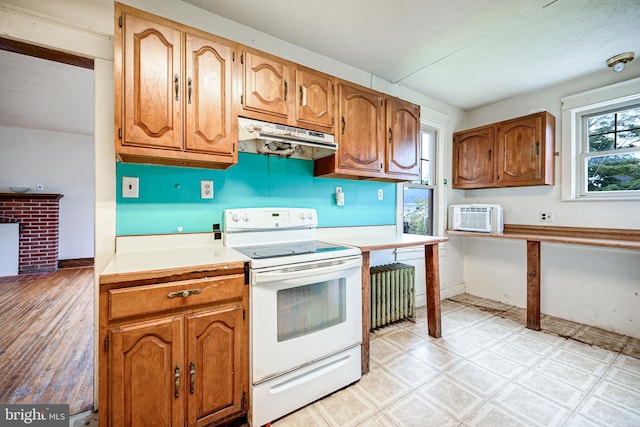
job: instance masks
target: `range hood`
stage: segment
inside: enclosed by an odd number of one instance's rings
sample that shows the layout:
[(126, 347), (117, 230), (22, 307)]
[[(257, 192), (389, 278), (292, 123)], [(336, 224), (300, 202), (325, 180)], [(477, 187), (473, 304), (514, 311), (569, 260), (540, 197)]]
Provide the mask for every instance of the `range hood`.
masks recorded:
[(313, 160), (329, 156), (335, 153), (338, 147), (333, 135), (321, 132), (284, 125), (255, 120), (242, 117), (238, 117), (238, 144), (240, 152), (254, 153)]

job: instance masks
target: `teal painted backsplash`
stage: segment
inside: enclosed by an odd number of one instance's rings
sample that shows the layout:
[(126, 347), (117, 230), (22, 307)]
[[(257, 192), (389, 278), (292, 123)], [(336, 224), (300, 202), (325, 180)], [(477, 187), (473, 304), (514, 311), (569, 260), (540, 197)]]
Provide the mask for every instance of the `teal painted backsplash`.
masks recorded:
[[(262, 207), (295, 207), (316, 208), (320, 227), (389, 225), (395, 224), (396, 185), (392, 183), (320, 178), (313, 177), (313, 161), (243, 153), (239, 153), (239, 163), (226, 170), (218, 170), (123, 163), (116, 164), (117, 180), (116, 235), (173, 234), (182, 226), (182, 232), (210, 232), (214, 223), (222, 224), (223, 210), (231, 208)], [(122, 198), (122, 176), (139, 177), (139, 198)], [(212, 180), (214, 184), (214, 199), (200, 199), (200, 180)], [(335, 200), (335, 190), (338, 186), (343, 188), (345, 196), (345, 206), (337, 206)], [(384, 191), (383, 201), (378, 200), (378, 188)]]

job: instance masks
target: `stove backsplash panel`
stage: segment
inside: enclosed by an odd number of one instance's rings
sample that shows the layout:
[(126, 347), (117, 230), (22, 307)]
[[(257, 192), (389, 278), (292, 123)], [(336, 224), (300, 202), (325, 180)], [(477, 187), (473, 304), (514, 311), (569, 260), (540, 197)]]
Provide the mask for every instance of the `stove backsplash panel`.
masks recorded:
[[(170, 234), (184, 232), (211, 232), (213, 224), (222, 223), (223, 211), (228, 208), (249, 207), (307, 207), (317, 209), (320, 227), (394, 225), (395, 219), (396, 184), (392, 183), (319, 178), (313, 177), (313, 161), (239, 153), (239, 163), (226, 170), (218, 170), (123, 163), (118, 162), (116, 166), (116, 235)], [(122, 198), (122, 177), (139, 177), (139, 198)], [(213, 199), (200, 199), (201, 180), (213, 180)], [(345, 206), (337, 206), (335, 195), (336, 186), (343, 189)], [(383, 200), (378, 200), (378, 189), (383, 189)]]

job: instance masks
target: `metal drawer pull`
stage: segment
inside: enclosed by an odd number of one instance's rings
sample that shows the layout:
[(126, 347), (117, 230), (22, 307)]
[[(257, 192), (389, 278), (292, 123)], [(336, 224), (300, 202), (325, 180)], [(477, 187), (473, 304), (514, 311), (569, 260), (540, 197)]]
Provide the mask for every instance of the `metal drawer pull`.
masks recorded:
[(180, 366), (178, 365), (176, 365), (176, 367), (174, 371), (175, 381), (175, 385), (174, 383), (175, 389), (175, 397), (177, 398), (179, 397), (180, 383)]
[(194, 394), (195, 390), (195, 376), (196, 372), (195, 367), (195, 363), (192, 361), (190, 364), (190, 394)]
[(190, 290), (179, 291), (168, 293), (168, 298), (182, 297), (185, 298), (191, 295), (195, 294), (199, 294), (201, 293), (201, 289), (192, 289)]
[(175, 101), (179, 101), (179, 75), (175, 73), (174, 80), (175, 97)]

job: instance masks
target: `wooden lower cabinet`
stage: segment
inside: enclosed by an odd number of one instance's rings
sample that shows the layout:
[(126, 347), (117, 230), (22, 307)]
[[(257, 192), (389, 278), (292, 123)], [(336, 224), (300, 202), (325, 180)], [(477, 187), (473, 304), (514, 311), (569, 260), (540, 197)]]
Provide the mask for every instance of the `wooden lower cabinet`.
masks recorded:
[(219, 310), (195, 314), (186, 317), (186, 327), (187, 357), (185, 365), (189, 370), (189, 382), (186, 388), (188, 425), (205, 425), (218, 419), (223, 419), (242, 411), (244, 402), (242, 382), (243, 358), (241, 357), (243, 349), (243, 310), (240, 305)]
[[(100, 298), (100, 333), (103, 344), (100, 356), (100, 425), (113, 427), (128, 426), (200, 426), (220, 424), (246, 414), (248, 407), (248, 329), (246, 316), (248, 296), (248, 289), (241, 274), (138, 286), (125, 286), (118, 284), (101, 287)], [(130, 309), (132, 299), (137, 303), (139, 316)], [(185, 297), (183, 292), (195, 289), (201, 291)]]
[(148, 425), (161, 426), (184, 425), (184, 384), (180, 382), (185, 373), (183, 358), (183, 318), (169, 318), (124, 326), (110, 330), (110, 371), (109, 380), (111, 389), (110, 414), (110, 426), (139, 426)]

